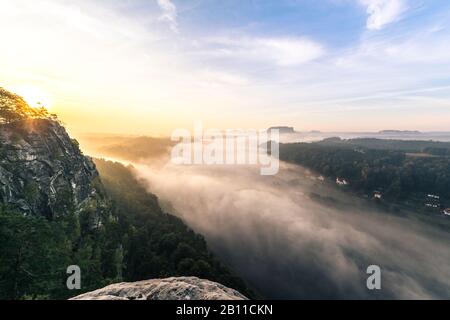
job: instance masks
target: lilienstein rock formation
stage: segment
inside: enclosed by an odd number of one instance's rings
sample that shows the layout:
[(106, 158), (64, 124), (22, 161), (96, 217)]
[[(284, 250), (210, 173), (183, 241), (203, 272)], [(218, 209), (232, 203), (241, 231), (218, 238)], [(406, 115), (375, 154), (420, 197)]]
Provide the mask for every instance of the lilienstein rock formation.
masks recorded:
[[(50, 119), (23, 119), (13, 123), (4, 123), (0, 125), (0, 209), (7, 207), (27, 217), (43, 218), (49, 221), (54, 221), (66, 216), (73, 215), (78, 217), (84, 213), (89, 212), (88, 228), (94, 231), (101, 228), (107, 222), (115, 219), (113, 204), (106, 194), (98, 172), (92, 159), (83, 155), (76, 141), (71, 139), (64, 128), (58, 121)], [(196, 278), (171, 278), (150, 280), (134, 283), (123, 283), (115, 284), (99, 290), (79, 296), (74, 300), (89, 299), (96, 300), (103, 299), (124, 300), (145, 299), (246, 299), (241, 293), (217, 283)]]
[(70, 300), (247, 300), (247, 298), (235, 290), (226, 287), (217, 283), (193, 277), (180, 277), (178, 278), (156, 279), (131, 283), (120, 283), (111, 285), (99, 290), (84, 294)]

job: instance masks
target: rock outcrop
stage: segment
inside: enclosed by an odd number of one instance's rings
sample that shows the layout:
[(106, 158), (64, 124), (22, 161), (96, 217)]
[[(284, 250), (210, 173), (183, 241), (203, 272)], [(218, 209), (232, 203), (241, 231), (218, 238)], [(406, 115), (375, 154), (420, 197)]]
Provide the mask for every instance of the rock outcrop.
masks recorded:
[(68, 213), (78, 212), (94, 206), (96, 211), (106, 204), (95, 185), (98, 179), (98, 173), (93, 162), (82, 154), (76, 142), (70, 138), (63, 126), (56, 121), (49, 119), (31, 119), (9, 124), (0, 124), (0, 204), (5, 204), (25, 214), (43, 216), (50, 219)]
[(72, 298), (71, 300), (247, 300), (247, 298), (235, 290), (214, 282), (193, 277), (181, 277), (179, 278), (156, 279), (131, 283), (120, 283), (111, 285), (101, 289)]

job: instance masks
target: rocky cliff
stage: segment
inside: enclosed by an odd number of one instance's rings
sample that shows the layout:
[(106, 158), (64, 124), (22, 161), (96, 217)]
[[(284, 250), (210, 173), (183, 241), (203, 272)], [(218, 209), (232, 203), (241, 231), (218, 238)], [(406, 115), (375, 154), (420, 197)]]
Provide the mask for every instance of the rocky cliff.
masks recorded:
[(131, 283), (120, 283), (111, 285), (99, 290), (84, 294), (70, 300), (247, 300), (247, 298), (235, 290), (226, 287), (217, 283), (193, 277), (180, 277), (178, 278), (156, 279)]
[[(162, 211), (155, 196), (148, 193), (135, 177), (131, 169), (116, 163), (99, 160), (104, 184), (100, 179), (96, 166), (90, 158), (83, 155), (76, 141), (71, 139), (56, 117), (43, 109), (36, 110), (27, 105), (23, 99), (0, 88), (0, 299), (66, 299), (73, 296), (73, 291), (68, 290), (65, 282), (67, 278), (66, 270), (69, 265), (77, 265), (82, 273), (82, 292), (92, 291), (109, 283), (159, 277), (161, 275), (205, 275), (246, 292), (247, 287), (211, 256), (204, 240), (186, 227), (182, 221)], [(195, 278), (172, 278), (135, 283), (114, 285), (77, 298), (100, 299), (220, 299), (245, 298), (238, 293), (219, 284)]]
[(63, 126), (56, 121), (48, 119), (29, 119), (13, 123), (0, 125), (0, 203), (6, 204), (28, 215), (39, 215), (50, 219), (71, 212), (75, 212), (92, 207), (99, 211), (106, 204), (95, 186), (98, 182), (98, 173), (93, 162), (82, 154), (76, 142), (70, 138)]

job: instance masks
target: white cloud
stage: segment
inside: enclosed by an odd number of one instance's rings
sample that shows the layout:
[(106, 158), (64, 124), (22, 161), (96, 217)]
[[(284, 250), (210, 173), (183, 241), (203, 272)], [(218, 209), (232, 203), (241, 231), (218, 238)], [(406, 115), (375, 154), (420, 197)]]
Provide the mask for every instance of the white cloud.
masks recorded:
[(241, 86), (248, 85), (250, 81), (242, 75), (235, 73), (230, 73), (230, 72), (206, 69), (195, 75), (200, 80), (200, 84), (204, 84), (216, 86), (224, 85), (237, 86)]
[(257, 48), (262, 50), (279, 65), (285, 66), (296, 65), (311, 61), (316, 59), (323, 55), (324, 51), (321, 45), (313, 41), (303, 38), (295, 39), (284, 38), (280, 39), (258, 39), (254, 44)]
[(172, 30), (173, 31), (177, 33), (179, 32), (177, 18), (177, 7), (170, 1), (172, 0), (157, 0), (158, 4), (162, 11), (163, 12), (161, 16), (160, 15), (160, 20), (165, 21), (167, 22)]
[(389, 24), (398, 20), (407, 8), (406, 1), (404, 0), (359, 0), (363, 5), (367, 7), (367, 12), (369, 16), (367, 22), (367, 28), (371, 30), (380, 30), (385, 26)]
[(320, 44), (312, 40), (305, 38), (284, 37), (280, 38), (239, 37), (232, 38), (230, 37), (221, 37), (206, 40), (213, 47), (203, 53), (217, 57), (227, 57), (247, 60), (253, 62), (269, 61), (279, 66), (294, 66), (309, 62), (319, 58), (324, 55), (325, 50)]

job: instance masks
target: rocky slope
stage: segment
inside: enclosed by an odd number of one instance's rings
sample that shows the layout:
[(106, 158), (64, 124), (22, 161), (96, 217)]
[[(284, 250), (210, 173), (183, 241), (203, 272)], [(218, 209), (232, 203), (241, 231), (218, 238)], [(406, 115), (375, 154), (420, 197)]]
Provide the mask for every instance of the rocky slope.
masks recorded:
[(177, 278), (156, 279), (131, 283), (122, 283), (114, 284), (98, 290), (76, 297), (70, 300), (247, 300), (247, 298), (235, 290), (226, 287), (217, 283), (193, 277), (181, 277)]
[(76, 142), (71, 139), (64, 128), (56, 121), (48, 119), (30, 119), (11, 124), (0, 125), (0, 203), (7, 204), (17, 210), (29, 215), (37, 215), (51, 218), (71, 212), (75, 212), (92, 207), (97, 210), (106, 205), (95, 186), (98, 179), (98, 173), (93, 162), (82, 154)]

